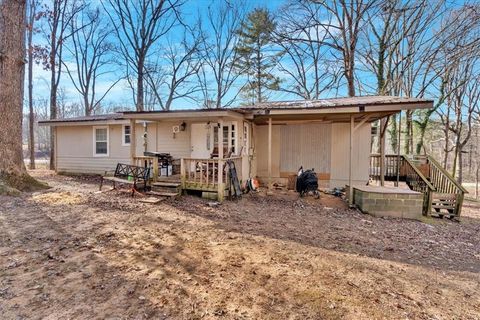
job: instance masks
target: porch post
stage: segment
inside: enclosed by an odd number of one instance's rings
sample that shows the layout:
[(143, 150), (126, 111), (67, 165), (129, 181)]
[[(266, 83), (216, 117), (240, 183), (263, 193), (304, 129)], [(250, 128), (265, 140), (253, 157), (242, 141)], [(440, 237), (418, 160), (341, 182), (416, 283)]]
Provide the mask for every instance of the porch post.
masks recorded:
[(353, 205), (353, 193), (352, 176), (352, 172), (353, 152), (353, 143), (354, 123), (354, 118), (352, 114), (350, 117), (350, 124), (349, 151), (349, 195), (348, 199), (349, 203), (349, 207)]
[(385, 184), (385, 135), (387, 123), (386, 120), (382, 119), (380, 123), (380, 185), (383, 187)]
[(223, 120), (219, 118), (218, 125), (218, 167), (217, 176), (218, 174), (217, 182), (218, 186), (217, 187), (217, 197), (219, 202), (223, 201), (224, 197), (224, 183), (223, 179), (224, 173), (224, 164), (223, 159), (224, 155), (223, 148)]
[(397, 146), (397, 163), (396, 167), (397, 171), (396, 173), (397, 175), (397, 179), (395, 185), (397, 187), (399, 186), (400, 176), (400, 153), (401, 147), (400, 149), (401, 131), (401, 110), (399, 113), (399, 118), (397, 130), (398, 131)]
[(223, 120), (221, 119), (219, 119), (218, 124), (218, 155), (219, 159), (223, 159), (224, 157), (224, 152), (223, 139)]
[(130, 127), (131, 131), (130, 142), (130, 150), (131, 164), (135, 166), (135, 162), (134, 158), (136, 155), (136, 136), (135, 119), (130, 119)]
[(271, 189), (272, 187), (272, 120), (271, 116), (268, 120), (268, 189)]

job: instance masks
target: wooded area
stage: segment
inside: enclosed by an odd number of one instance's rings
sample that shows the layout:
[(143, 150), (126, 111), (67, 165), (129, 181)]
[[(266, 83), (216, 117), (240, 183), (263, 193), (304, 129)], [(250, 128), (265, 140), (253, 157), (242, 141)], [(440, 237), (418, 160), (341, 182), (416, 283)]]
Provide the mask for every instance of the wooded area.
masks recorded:
[[(460, 180), (477, 181), (480, 165), (478, 159), (479, 98), (480, 4), (469, 1), (453, 4), (445, 0), (393, 0), (313, 1), (287, 0), (273, 8), (252, 7), (249, 2), (239, 1), (212, 0), (204, 10), (190, 13), (188, 1), (141, 0), (136, 2), (112, 0), (97, 5), (84, 0), (27, 0), (27, 34), (28, 92), (24, 104), (29, 106), (29, 117), (24, 126), (24, 136), (30, 148), (30, 167), (35, 167), (34, 156), (50, 153), (50, 168), (54, 168), (53, 129), (49, 132), (36, 127), (35, 120), (105, 113), (122, 109), (151, 110), (156, 109), (169, 110), (188, 101), (198, 107), (217, 108), (272, 100), (299, 99), (317, 99), (335, 96), (379, 94), (435, 99), (433, 110), (410, 112), (382, 121), (379, 132), (385, 137), (384, 148), (396, 152), (401, 142), (401, 152), (407, 154), (433, 153)], [(40, 66), (50, 72), (48, 99), (35, 91), (37, 81), (32, 73), (33, 66)], [(119, 85), (132, 95), (123, 102), (111, 99), (112, 90)], [(67, 85), (73, 86), (78, 94), (74, 99), (68, 94)], [(377, 141), (371, 152), (378, 152), (382, 144)]]

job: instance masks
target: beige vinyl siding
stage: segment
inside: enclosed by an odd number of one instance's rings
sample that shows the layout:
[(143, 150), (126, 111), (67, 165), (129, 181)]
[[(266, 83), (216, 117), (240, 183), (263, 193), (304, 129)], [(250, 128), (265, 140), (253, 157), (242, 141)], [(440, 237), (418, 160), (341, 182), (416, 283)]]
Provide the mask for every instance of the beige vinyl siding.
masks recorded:
[(109, 135), (109, 141), (108, 145), (109, 151), (109, 156), (102, 156), (98, 157), (94, 156), (94, 133), (93, 126), (69, 126), (57, 128), (57, 172), (84, 173), (104, 173), (104, 171), (114, 169), (119, 162), (130, 163), (129, 152), (129, 147), (122, 146), (122, 126), (120, 125), (108, 125)]
[[(342, 187), (348, 184), (349, 176), (349, 155), (350, 123), (333, 123), (332, 128), (331, 159), (331, 176), (330, 187)], [(371, 136), (371, 125), (367, 123), (358, 128), (354, 134), (353, 145), (353, 151), (352, 174), (353, 184), (367, 184), (369, 177), (369, 163)]]
[[(144, 138), (145, 128), (142, 123), (137, 123), (135, 127), (136, 127), (136, 156), (143, 156), (145, 150), (150, 151), (156, 151), (156, 141), (157, 137), (156, 132), (157, 132), (156, 128), (157, 124), (156, 122), (148, 122), (146, 127), (147, 137), (147, 147), (145, 148), (145, 140)], [(124, 147), (128, 152), (128, 157), (130, 154), (130, 146)]]
[[(272, 130), (272, 176), (274, 180), (285, 183), (286, 179), (281, 177), (280, 173), (295, 172), (301, 164), (306, 168), (314, 168), (316, 172), (330, 174), (329, 187), (341, 187), (348, 183), (349, 165), (349, 123), (335, 123), (331, 124), (309, 124), (287, 125), (273, 125)], [(353, 180), (355, 184), (365, 184), (368, 180), (370, 145), (370, 124), (364, 124), (356, 131), (354, 137), (353, 160)], [(268, 125), (255, 126), (255, 134), (254, 139), (255, 145), (254, 174), (262, 181), (268, 177)]]
[[(255, 152), (254, 161), (256, 161), (256, 174), (260, 179), (268, 177), (268, 125), (257, 125), (254, 140), (255, 138)], [(272, 125), (272, 177), (280, 177), (280, 133), (281, 125)]]
[(314, 168), (317, 173), (330, 173), (330, 167), (331, 124), (299, 124), (295, 125), (285, 125), (281, 127), (280, 134), (280, 173), (296, 173), (301, 165), (305, 169), (309, 169)]
[(191, 153), (190, 136), (191, 125), (187, 124), (185, 131), (182, 131), (173, 135), (173, 126), (180, 125), (180, 122), (158, 122), (157, 127), (157, 137), (156, 152), (169, 153), (175, 158), (186, 158), (190, 157)]

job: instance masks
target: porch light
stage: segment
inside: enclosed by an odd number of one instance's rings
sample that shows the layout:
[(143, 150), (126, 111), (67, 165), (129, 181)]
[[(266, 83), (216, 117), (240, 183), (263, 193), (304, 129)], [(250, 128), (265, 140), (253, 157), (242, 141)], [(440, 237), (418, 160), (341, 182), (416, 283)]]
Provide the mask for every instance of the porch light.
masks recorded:
[(186, 123), (184, 122), (183, 121), (180, 125), (180, 131), (185, 131), (186, 127)]

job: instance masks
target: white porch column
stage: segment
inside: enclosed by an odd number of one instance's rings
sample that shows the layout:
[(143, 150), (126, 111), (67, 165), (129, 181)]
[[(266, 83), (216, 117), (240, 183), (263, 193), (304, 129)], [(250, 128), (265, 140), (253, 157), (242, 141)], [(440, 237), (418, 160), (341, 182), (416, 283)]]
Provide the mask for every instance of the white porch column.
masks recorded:
[(223, 179), (224, 171), (224, 163), (223, 156), (224, 158), (223, 145), (223, 120), (219, 118), (218, 127), (218, 172), (217, 185), (218, 183), (217, 190), (217, 197), (219, 202), (223, 201), (224, 197), (224, 183)]
[(352, 204), (353, 206), (353, 193), (352, 176), (352, 172), (353, 152), (353, 142), (354, 124), (354, 118), (352, 114), (350, 117), (350, 129), (349, 150), (349, 195), (348, 199), (350, 207)]
[(224, 158), (224, 154), (223, 137), (223, 121), (221, 118), (218, 123), (218, 155), (219, 159), (223, 159)]
[(136, 136), (135, 119), (130, 119), (130, 128), (131, 132), (130, 141), (130, 150), (131, 164), (134, 165), (135, 165), (134, 157), (136, 156)]
[(272, 187), (272, 120), (271, 116), (268, 120), (268, 189), (271, 189)]
[(401, 116), (402, 112), (400, 110), (399, 114), (399, 118), (397, 130), (398, 131), (397, 142), (397, 158), (396, 169), (397, 179), (394, 186), (399, 187), (400, 177), (400, 154), (401, 150), (400, 146), (401, 134)]

